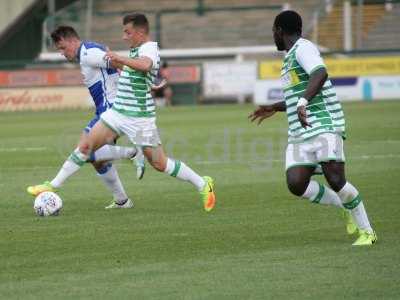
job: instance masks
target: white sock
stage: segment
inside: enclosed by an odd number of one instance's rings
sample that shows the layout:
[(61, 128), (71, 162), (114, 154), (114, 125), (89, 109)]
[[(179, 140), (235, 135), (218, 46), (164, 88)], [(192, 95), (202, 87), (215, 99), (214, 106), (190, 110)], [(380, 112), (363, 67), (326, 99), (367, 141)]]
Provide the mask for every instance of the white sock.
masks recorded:
[(342, 202), (344, 207), (349, 210), (352, 216), (354, 221), (357, 225), (359, 229), (368, 231), (369, 232), (374, 232), (370, 225), (366, 211), (361, 198), (357, 189), (350, 183), (347, 181), (343, 188), (337, 193), (340, 198)]
[(178, 178), (182, 180), (191, 182), (199, 191), (203, 189), (205, 184), (206, 184), (203, 178), (196, 173), (184, 163), (178, 160), (173, 160), (169, 158), (167, 160), (167, 164), (166, 168), (164, 172), (174, 177)]
[(102, 169), (97, 171), (97, 175), (101, 178), (105, 185), (112, 194), (116, 203), (124, 203), (128, 198), (128, 197), (125, 191), (121, 182), (117, 171), (115, 167), (111, 164), (106, 164)]
[(305, 192), (302, 196), (304, 198), (309, 199), (312, 203), (330, 205), (336, 206), (342, 208), (343, 208), (343, 206), (341, 200), (337, 194), (331, 189), (328, 187), (317, 182), (318, 181), (311, 180)]
[(56, 176), (50, 183), (54, 188), (59, 188), (66, 180), (68, 178), (80, 169), (80, 168), (86, 161), (88, 157), (88, 156), (80, 152), (79, 149), (75, 149), (75, 150), (70, 156), (64, 163), (62, 167)]
[(132, 158), (136, 155), (137, 150), (133, 147), (126, 147), (110, 145), (104, 145), (92, 154), (90, 158), (90, 161), (98, 161), (96, 162), (103, 161), (117, 160), (121, 159)]

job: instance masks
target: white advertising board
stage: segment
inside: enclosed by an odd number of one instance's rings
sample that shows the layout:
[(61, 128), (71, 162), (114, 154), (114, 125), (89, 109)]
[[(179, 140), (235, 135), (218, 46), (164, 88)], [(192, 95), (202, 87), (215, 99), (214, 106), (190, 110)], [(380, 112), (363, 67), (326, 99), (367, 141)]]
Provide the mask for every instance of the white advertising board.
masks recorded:
[(204, 63), (203, 84), (204, 97), (208, 98), (217, 97), (232, 97), (252, 95), (254, 91), (254, 87), (257, 77), (257, 63), (252, 61), (253, 62), (212, 62)]

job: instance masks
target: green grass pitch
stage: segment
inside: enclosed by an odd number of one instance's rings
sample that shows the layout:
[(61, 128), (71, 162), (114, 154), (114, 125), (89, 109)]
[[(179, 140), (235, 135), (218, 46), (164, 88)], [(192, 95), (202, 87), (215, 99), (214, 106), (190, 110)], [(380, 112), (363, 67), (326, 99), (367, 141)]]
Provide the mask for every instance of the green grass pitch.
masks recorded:
[[(121, 178), (136, 207), (130, 210), (105, 211), (103, 207), (111, 202), (111, 197), (95, 174), (91, 166), (86, 166), (65, 184), (60, 194), (64, 201), (63, 211), (59, 217), (39, 218), (33, 212), (33, 198), (25, 193), (26, 186), (51, 179), (75, 145), (81, 130), (92, 115), (88, 111), (0, 113), (0, 299), (398, 299), (400, 295), (400, 186), (400, 101), (371, 103), (344, 103), (348, 138), (345, 144), (347, 160), (347, 178), (361, 191), (371, 221), (378, 234), (378, 243), (371, 247), (357, 248), (350, 246), (355, 238), (347, 236), (339, 210), (332, 207), (314, 205), (290, 195), (285, 185), (283, 153), (285, 147), (287, 123), (283, 114), (266, 121), (260, 126), (249, 123), (246, 116), (254, 109), (249, 105), (233, 105), (159, 109), (158, 121), (163, 142), (169, 154), (184, 161), (201, 174), (215, 177), (218, 204), (214, 211), (208, 214), (202, 210), (198, 194), (191, 185), (166, 176), (148, 168), (143, 181), (136, 181), (135, 171), (129, 162), (116, 162)], [(119, 144), (128, 144), (123, 138)]]

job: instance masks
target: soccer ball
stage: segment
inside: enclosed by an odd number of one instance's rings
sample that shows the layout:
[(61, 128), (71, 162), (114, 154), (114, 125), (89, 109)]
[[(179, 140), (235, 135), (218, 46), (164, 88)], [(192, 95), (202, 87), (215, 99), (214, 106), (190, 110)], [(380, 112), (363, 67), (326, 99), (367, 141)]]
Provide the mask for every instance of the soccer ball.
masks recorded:
[(37, 215), (40, 216), (54, 216), (58, 215), (62, 207), (62, 200), (56, 193), (52, 192), (42, 192), (35, 198), (34, 205), (34, 209)]

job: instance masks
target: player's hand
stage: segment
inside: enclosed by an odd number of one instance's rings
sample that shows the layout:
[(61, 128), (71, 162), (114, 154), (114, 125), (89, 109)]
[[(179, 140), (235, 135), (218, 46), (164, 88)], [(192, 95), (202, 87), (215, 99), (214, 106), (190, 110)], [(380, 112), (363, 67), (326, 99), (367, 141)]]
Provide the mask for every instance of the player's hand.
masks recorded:
[(252, 123), (253, 122), (257, 120), (257, 125), (258, 125), (265, 119), (269, 117), (270, 117), (276, 113), (276, 111), (272, 106), (268, 105), (264, 106), (260, 106), (252, 113), (251, 113), (248, 117)]
[(161, 84), (155, 85), (154, 85), (150, 88), (155, 91), (163, 88), (167, 85), (167, 80), (163, 79), (160, 83)]
[(301, 106), (297, 107), (297, 112), (298, 118), (303, 128), (312, 127), (312, 126), (307, 120), (307, 115), (306, 106)]
[(122, 64), (124, 58), (115, 53), (111, 51), (107, 51), (105, 55), (105, 58), (110, 60), (113, 63)]

